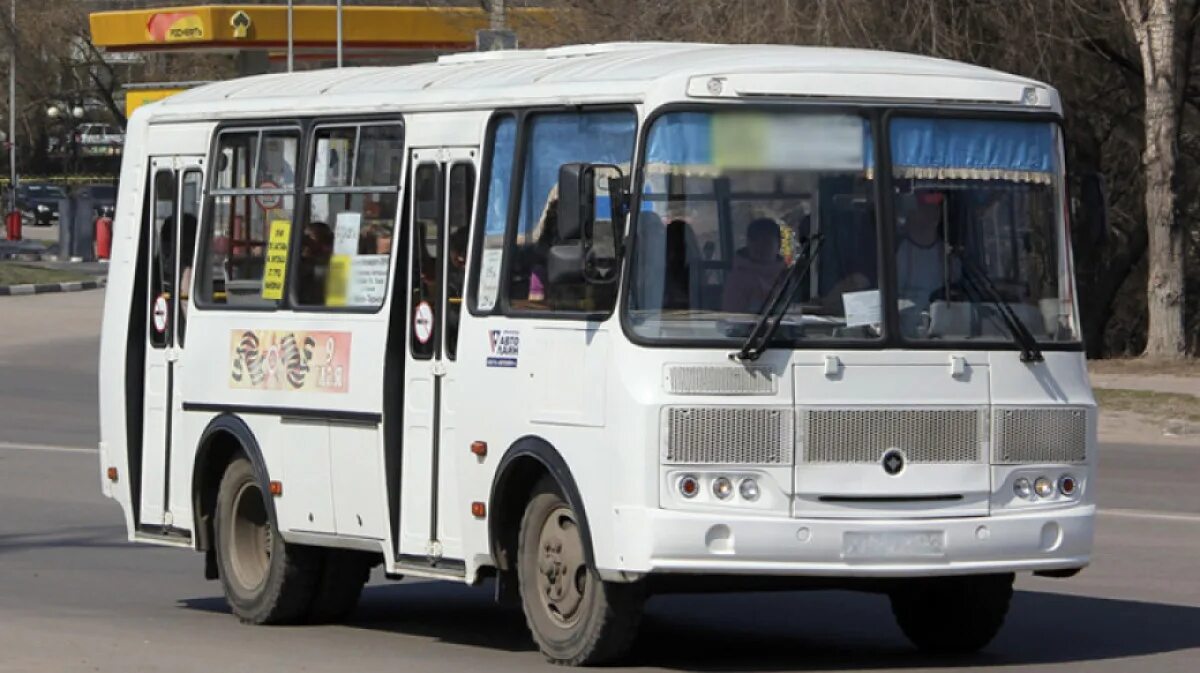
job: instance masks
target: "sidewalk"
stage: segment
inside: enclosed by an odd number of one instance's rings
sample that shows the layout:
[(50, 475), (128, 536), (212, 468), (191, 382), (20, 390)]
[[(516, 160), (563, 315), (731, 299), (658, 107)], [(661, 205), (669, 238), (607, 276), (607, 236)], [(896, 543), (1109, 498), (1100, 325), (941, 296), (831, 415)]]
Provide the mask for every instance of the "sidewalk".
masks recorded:
[(1141, 365), (1136, 361), (1100, 362), (1090, 363), (1090, 378), (1101, 408), (1099, 430), (1101, 440), (1125, 443), (1153, 443), (1200, 448), (1200, 367), (1197, 363), (1182, 364), (1171, 374), (1169, 365)]

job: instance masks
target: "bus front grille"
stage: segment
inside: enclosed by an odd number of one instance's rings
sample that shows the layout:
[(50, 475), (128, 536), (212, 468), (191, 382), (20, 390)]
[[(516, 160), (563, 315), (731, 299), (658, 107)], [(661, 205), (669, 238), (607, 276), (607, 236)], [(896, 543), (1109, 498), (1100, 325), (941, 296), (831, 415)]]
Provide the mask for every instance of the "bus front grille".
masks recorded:
[(885, 408), (835, 409), (813, 408), (802, 409), (799, 414), (798, 462), (830, 464), (879, 463), (888, 449), (900, 449), (909, 463), (983, 463), (986, 459), (987, 414), (985, 408)]
[(995, 437), (994, 442), (993, 461), (998, 464), (1060, 463), (1083, 463), (1086, 458), (1087, 414), (1083, 408), (997, 408), (994, 413)]
[(723, 464), (778, 465), (791, 463), (793, 429), (791, 408), (729, 407), (672, 407), (664, 410), (666, 431), (664, 462), (672, 464)]

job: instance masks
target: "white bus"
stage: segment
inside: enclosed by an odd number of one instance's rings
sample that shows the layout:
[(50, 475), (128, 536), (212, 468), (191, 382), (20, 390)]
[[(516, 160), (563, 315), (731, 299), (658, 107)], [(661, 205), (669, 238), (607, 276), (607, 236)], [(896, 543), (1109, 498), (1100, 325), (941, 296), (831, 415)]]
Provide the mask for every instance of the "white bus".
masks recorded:
[(352, 611), (370, 572), (477, 583), (493, 577), (499, 600), (520, 601), (537, 646), (553, 662), (587, 664), (611, 660), (628, 650), (645, 597), (657, 591), (830, 587), (885, 592), (905, 633), (923, 651), (960, 652), (983, 648), (1002, 626), (1017, 572), (1066, 577), (1089, 564), (1093, 538), (1096, 411), (1085, 366), (1073, 278), (1059, 96), (1046, 84), (969, 65), (894, 53), (776, 46), (602, 44), (529, 51), (457, 54), (422, 65), (265, 75), (204, 86), (139, 109), (129, 122), (102, 336), (100, 463), (104, 493), (122, 504), (130, 540), (203, 551), (207, 578), (220, 580), (234, 615), (249, 623), (338, 621)]

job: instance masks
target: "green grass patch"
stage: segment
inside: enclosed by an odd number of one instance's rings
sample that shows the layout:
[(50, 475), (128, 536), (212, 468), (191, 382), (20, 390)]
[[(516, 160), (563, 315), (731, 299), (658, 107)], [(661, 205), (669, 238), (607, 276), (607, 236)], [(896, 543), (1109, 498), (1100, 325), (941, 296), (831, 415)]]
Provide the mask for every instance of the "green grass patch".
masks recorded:
[(15, 262), (0, 262), (0, 286), (10, 285), (52, 283), (82, 281), (92, 279), (92, 276), (69, 270), (55, 269)]
[(1200, 376), (1200, 358), (1188, 358), (1180, 360), (1164, 360), (1145, 358), (1111, 358), (1100, 360), (1089, 360), (1088, 365), (1089, 371), (1094, 374), (1158, 374), (1176, 376)]
[(1162, 420), (1183, 420), (1193, 422), (1200, 422), (1200, 397), (1186, 394), (1126, 389), (1095, 388), (1094, 393), (1102, 410), (1131, 412)]

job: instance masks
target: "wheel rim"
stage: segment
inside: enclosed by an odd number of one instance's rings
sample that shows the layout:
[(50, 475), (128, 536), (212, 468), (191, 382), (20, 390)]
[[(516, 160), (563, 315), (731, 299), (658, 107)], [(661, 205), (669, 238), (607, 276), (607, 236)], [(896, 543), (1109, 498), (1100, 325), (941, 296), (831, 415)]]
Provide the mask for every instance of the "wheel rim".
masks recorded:
[(538, 570), (537, 577), (538, 595), (547, 614), (556, 625), (564, 628), (572, 626), (580, 619), (583, 605), (590, 593), (591, 577), (584, 559), (582, 541), (574, 515), (568, 507), (559, 507), (551, 512), (544, 523), (540, 533), (538, 548)]
[(270, 563), (272, 540), (271, 530), (260, 489), (254, 483), (245, 483), (238, 491), (233, 502), (233, 513), (230, 540), (230, 559), (233, 572), (239, 584), (248, 589), (255, 589), (265, 581)]

